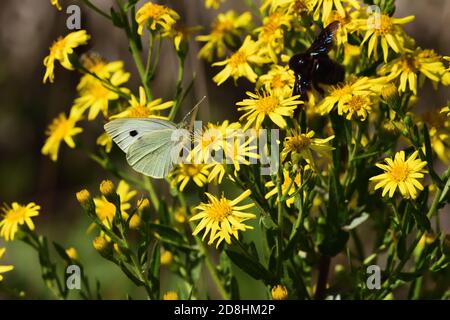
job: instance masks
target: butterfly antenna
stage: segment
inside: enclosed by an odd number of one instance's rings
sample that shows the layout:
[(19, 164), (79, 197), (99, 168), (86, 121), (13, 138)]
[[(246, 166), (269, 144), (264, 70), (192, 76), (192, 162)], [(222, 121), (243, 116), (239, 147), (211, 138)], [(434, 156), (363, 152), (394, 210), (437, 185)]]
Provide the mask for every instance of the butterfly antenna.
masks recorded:
[(199, 106), (206, 98), (206, 96), (203, 96), (195, 106), (185, 115), (181, 122), (181, 123), (185, 123), (186, 121), (193, 112), (196, 111)]

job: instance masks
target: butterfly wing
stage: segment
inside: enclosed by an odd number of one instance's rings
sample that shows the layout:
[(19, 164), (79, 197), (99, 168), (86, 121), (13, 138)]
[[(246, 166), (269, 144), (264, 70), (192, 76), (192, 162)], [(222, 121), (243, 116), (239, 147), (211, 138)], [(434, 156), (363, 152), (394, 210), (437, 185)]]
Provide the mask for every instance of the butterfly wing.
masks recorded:
[(173, 137), (174, 129), (161, 129), (145, 134), (129, 147), (127, 154), (127, 160), (130, 166), (135, 170), (145, 175), (155, 178), (162, 178), (166, 177), (172, 168), (176, 160), (174, 157), (178, 150), (180, 142), (177, 140), (173, 141)]
[(340, 25), (339, 21), (334, 21), (327, 26), (319, 35), (315, 40), (307, 51), (311, 56), (315, 56), (328, 53), (332, 47), (335, 36)]
[(131, 145), (143, 136), (156, 130), (169, 129), (175, 130), (176, 126), (172, 122), (160, 119), (142, 118), (129, 118), (125, 119), (118, 119), (108, 122), (104, 127), (105, 131), (109, 134), (115, 143), (126, 153), (127, 153)]

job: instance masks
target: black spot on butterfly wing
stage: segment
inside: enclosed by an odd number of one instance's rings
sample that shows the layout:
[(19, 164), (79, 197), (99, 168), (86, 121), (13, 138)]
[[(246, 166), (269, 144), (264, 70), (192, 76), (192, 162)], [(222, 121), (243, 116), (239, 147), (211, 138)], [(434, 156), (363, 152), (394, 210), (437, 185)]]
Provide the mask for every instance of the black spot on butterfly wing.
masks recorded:
[(133, 137), (137, 136), (138, 134), (139, 133), (135, 130), (133, 130), (129, 132), (130, 136)]

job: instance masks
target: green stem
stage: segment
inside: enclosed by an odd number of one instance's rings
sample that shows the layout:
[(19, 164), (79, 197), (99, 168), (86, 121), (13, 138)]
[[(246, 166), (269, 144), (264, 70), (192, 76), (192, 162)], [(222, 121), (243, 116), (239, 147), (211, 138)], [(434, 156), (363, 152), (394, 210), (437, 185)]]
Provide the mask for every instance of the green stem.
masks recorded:
[(159, 200), (154, 188), (154, 187), (149, 177), (148, 176), (144, 176), (144, 182), (145, 188), (148, 192), (153, 205), (156, 211), (158, 211), (160, 206)]
[(283, 223), (283, 204), (282, 197), (283, 199), (282, 190), (282, 183), (281, 172), (280, 174), (281, 169), (279, 169), (277, 182), (278, 200), (277, 211), (277, 215), (278, 233), (276, 246), (277, 254), (276, 274), (279, 279), (281, 277), (282, 269), (283, 237), (283, 230), (284, 232)]
[[(390, 277), (386, 280), (382, 286), (382, 290), (378, 297), (379, 298), (383, 298), (389, 293), (389, 289), (393, 278), (395, 278), (402, 270), (414, 251), (423, 235), (424, 235), (425, 231), (420, 231), (406, 253), (405, 256), (399, 263)], [(438, 188), (436, 193), (431, 206), (426, 216), (430, 219), (434, 215), (437, 210), (440, 201), (439, 200), (441, 196), (443, 190)]]
[(184, 59), (179, 58), (178, 78), (177, 81), (175, 99), (175, 103), (170, 112), (169, 116), (169, 120), (173, 121), (178, 112), (179, 108), (180, 108), (183, 96), (183, 89), (182, 84), (184, 76), (184, 69), (185, 71), (184, 64)]
[(142, 84), (144, 87), (148, 101), (153, 99), (152, 93), (148, 85), (146, 77), (146, 68), (144, 65), (141, 55), (140, 51), (134, 39), (130, 37), (129, 41), (129, 45), (132, 55), (134, 61), (139, 73)]
[(90, 0), (79, 0), (83, 3), (88, 7), (95, 11), (97, 13), (106, 18), (110, 20), (112, 20), (111, 16), (106, 13), (92, 3), (91, 2)]

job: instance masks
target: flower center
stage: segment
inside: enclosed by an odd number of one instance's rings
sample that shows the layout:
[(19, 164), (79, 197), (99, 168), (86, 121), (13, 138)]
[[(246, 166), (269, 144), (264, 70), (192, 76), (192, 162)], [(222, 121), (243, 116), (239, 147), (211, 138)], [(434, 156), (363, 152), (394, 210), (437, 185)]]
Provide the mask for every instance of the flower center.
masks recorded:
[(145, 118), (151, 115), (150, 109), (143, 105), (138, 105), (133, 107), (132, 107), (130, 111), (128, 116), (131, 118)]
[(238, 51), (230, 57), (230, 63), (233, 68), (235, 68), (247, 62), (247, 57), (245, 53), (241, 51)]
[(232, 212), (232, 208), (229, 204), (227, 200), (222, 195), (222, 198), (218, 201), (214, 201), (211, 205), (211, 206), (208, 211), (208, 216), (216, 221), (221, 221), (228, 217)]
[(17, 209), (12, 209), (7, 212), (5, 218), (5, 220), (7, 220), (11, 222), (17, 222), (25, 218), (26, 216), (26, 211), (25, 207), (22, 207), (22, 206)]
[(166, 13), (166, 8), (163, 6), (157, 4), (153, 4), (153, 5), (147, 7), (146, 13), (148, 16), (149, 17), (155, 20), (157, 20)]
[(64, 48), (66, 44), (66, 40), (62, 37), (59, 37), (53, 44), (50, 50), (53, 54), (57, 56), (60, 55)]
[(390, 17), (386, 15), (381, 15), (380, 18), (380, 24), (379, 26), (380, 27), (376, 26), (375, 32), (379, 34), (384, 35), (391, 33), (393, 25)]
[(281, 17), (279, 13), (274, 13), (268, 17), (268, 22), (264, 24), (262, 33), (264, 38), (267, 40), (271, 39), (280, 29), (281, 25), (280, 20), (281, 22)]
[(405, 181), (408, 176), (409, 172), (409, 169), (407, 164), (405, 163), (400, 163), (394, 165), (391, 170), (390, 173), (391, 178), (397, 182), (400, 182)]
[(225, 20), (227, 21), (221, 21), (214, 25), (213, 28), (212, 33), (215, 34), (222, 34), (233, 29), (233, 22), (229, 20)]
[(291, 137), (288, 137), (286, 140), (287, 147), (292, 150), (298, 152), (298, 153), (307, 148), (311, 145), (311, 139), (306, 136), (307, 135), (302, 134)]
[(200, 167), (192, 164), (185, 164), (183, 167), (183, 174), (186, 176), (193, 177), (200, 173), (201, 169)]
[(300, 13), (306, 11), (312, 11), (314, 4), (311, 0), (296, 0), (294, 3), (292, 12), (298, 12)]
[(97, 82), (90, 88), (90, 92), (93, 97), (97, 100), (103, 99), (107, 99), (107, 98), (109, 94), (109, 90), (106, 88), (100, 83), (97, 83)]
[(69, 132), (72, 127), (72, 122), (64, 117), (60, 117), (59, 119), (55, 120), (55, 121), (48, 130), (50, 131), (46, 133), (49, 135), (53, 135), (57, 139), (63, 139)]
[(353, 111), (356, 112), (362, 109), (364, 109), (365, 104), (366, 106), (367, 101), (364, 97), (360, 96), (353, 96), (347, 103), (348, 108)]
[(287, 81), (283, 80), (281, 76), (282, 75), (276, 74), (272, 79), (271, 83), (271, 87), (275, 89), (283, 88), (287, 83)]
[(413, 72), (413, 73), (417, 72), (419, 65), (418, 61), (411, 56), (405, 56), (402, 60), (402, 69), (407, 72)]
[(272, 112), (276, 109), (279, 104), (279, 100), (275, 97), (271, 96), (267, 96), (265, 97), (261, 97), (256, 103), (256, 110), (263, 113), (267, 114)]

